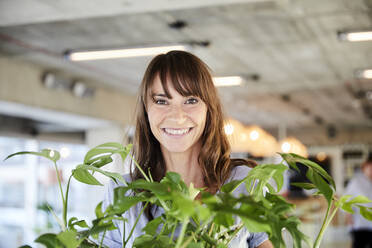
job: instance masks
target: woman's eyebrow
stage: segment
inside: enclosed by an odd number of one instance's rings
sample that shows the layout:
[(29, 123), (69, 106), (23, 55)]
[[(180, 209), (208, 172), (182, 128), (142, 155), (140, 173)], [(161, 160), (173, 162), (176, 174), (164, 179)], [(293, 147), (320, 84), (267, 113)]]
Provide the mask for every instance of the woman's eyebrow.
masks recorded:
[(166, 94), (164, 93), (152, 93), (151, 96), (152, 98), (157, 97), (164, 97), (168, 98)]

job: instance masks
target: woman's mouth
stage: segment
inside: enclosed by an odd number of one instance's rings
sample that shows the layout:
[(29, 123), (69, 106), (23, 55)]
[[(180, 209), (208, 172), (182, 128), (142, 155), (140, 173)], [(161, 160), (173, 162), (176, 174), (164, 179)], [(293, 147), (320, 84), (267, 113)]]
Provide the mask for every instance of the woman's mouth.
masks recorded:
[(169, 135), (174, 136), (182, 136), (189, 133), (193, 128), (193, 127), (189, 128), (161, 128), (162, 131)]

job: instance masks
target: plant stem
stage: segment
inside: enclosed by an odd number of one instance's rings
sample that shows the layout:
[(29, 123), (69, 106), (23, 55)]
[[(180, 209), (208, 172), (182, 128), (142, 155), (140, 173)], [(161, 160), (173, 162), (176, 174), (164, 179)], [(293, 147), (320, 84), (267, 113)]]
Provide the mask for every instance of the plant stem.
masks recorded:
[(122, 244), (122, 248), (125, 248), (126, 243), (125, 240), (125, 220), (123, 220), (123, 233)]
[(151, 181), (144, 171), (142, 169), (140, 166), (129, 152), (128, 154), (131, 158), (132, 160), (135, 164), (138, 169), (144, 177), (146, 181), (151, 182)]
[(326, 229), (330, 223), (335, 214), (338, 209), (337, 207), (332, 213), (330, 217), (328, 218), (330, 210), (332, 206), (332, 202), (330, 203), (328, 207), (320, 230), (318, 235), (315, 241), (314, 246), (313, 248), (319, 248), (320, 246), (321, 241), (323, 237), (324, 233)]
[(173, 225), (175, 226), (173, 227), (170, 239), (169, 243), (171, 243), (172, 240), (173, 242), (173, 239), (177, 225)]
[(187, 219), (185, 219), (182, 224), (182, 226), (180, 234), (177, 240), (176, 247), (174, 248), (180, 248), (181, 245), (184, 238), (184, 237), (186, 230), (189, 220)]
[(101, 248), (103, 243), (104, 238), (107, 230), (105, 230), (102, 236), (99, 246), (99, 248)]
[(126, 239), (123, 247), (125, 247), (125, 246), (129, 240), (132, 235), (134, 231), (134, 229), (136, 226), (139, 220), (139, 219), (141, 216), (149, 203), (150, 202), (146, 202), (146, 203), (142, 209), (139, 215), (138, 215), (132, 228), (127, 239)]
[(66, 230), (66, 228), (63, 224), (62, 220), (59, 218), (58, 217), (51, 207), (50, 208), (49, 203), (47, 206), (49, 210), (52, 214), (55, 219), (60, 226), (63, 232), (64, 231)]
[(71, 178), (72, 178), (72, 174), (71, 174), (68, 180), (68, 181), (65, 194), (65, 200), (63, 206), (63, 219), (64, 223), (67, 223), (67, 218), (68, 202), (69, 190)]
[(248, 193), (250, 194), (248, 195), (252, 195), (255, 185), (256, 181), (255, 179), (251, 184), (250, 187), (250, 189)]
[(338, 207), (336, 208), (335, 209), (330, 216), (326, 225), (327, 226), (330, 224), (335, 215), (338, 210)]
[(154, 181), (151, 174), (150, 169), (151, 169), (149, 166), (148, 171), (148, 173), (150, 181), (153, 182)]
[(213, 222), (211, 226), (210, 230), (208, 234), (210, 236), (212, 233), (215, 223)]
[[(54, 162), (54, 165), (56, 172), (58, 182), (61, 196), (63, 204), (63, 208), (65, 205), (65, 200), (62, 187), (61, 182), (60, 174), (58, 170), (58, 167), (56, 162)], [(63, 222), (64, 228), (63, 226), (64, 231), (66, 229), (66, 225), (67, 225), (66, 219), (63, 218)]]
[(160, 232), (159, 231), (158, 237), (162, 234), (165, 229), (167, 223), (165, 223), (167, 222), (163, 223), (163, 225)]
[(324, 227), (323, 233), (322, 234), (320, 238), (318, 243), (317, 241), (318, 241), (317, 239), (314, 246), (314, 248), (316, 248), (320, 247), (320, 243), (322, 239), (323, 234), (324, 232), (331, 222), (339, 208), (340, 207), (336, 207), (331, 214), (328, 219)]
[(181, 247), (182, 248), (184, 248), (192, 241), (193, 237), (194, 236), (190, 236)]
[(239, 226), (237, 226), (233, 233), (232, 233), (226, 243), (227, 246), (235, 236), (243, 227), (243, 223), (240, 223)]

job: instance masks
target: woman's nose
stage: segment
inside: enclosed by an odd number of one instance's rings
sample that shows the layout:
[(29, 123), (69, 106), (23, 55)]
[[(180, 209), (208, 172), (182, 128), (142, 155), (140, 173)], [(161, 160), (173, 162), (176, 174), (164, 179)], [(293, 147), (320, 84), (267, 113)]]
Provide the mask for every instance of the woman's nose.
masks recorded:
[(186, 114), (182, 107), (183, 106), (173, 105), (170, 110), (169, 115), (169, 119), (177, 123), (178, 124), (183, 124), (186, 120)]

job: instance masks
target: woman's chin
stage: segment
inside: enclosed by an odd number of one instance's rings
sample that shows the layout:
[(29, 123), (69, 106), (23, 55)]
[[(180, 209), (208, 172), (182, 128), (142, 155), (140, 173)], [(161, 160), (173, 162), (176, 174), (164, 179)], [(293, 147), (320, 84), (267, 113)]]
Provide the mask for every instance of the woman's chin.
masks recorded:
[(173, 153), (183, 153), (187, 151), (188, 149), (189, 151), (189, 146), (182, 145), (178, 146), (177, 144), (177, 146), (173, 145), (166, 145), (168, 146), (163, 146), (163, 147), (166, 152)]

